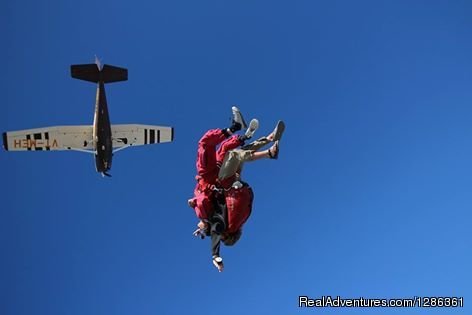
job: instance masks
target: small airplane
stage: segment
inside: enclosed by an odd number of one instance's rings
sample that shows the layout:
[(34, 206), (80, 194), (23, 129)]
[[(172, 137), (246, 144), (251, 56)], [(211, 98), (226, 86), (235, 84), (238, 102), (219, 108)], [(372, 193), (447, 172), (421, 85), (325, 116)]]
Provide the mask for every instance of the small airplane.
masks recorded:
[(110, 122), (104, 84), (128, 80), (128, 73), (127, 69), (105, 64), (103, 67), (97, 57), (94, 64), (71, 65), (71, 77), (78, 79), (97, 83), (96, 101), (93, 125), (57, 126), (7, 132), (3, 132), (3, 148), (8, 151), (47, 151), (70, 150), (94, 154), (96, 170), (104, 176), (111, 176), (108, 172), (111, 168), (113, 154), (126, 148), (133, 146), (172, 142), (174, 137), (174, 131), (173, 127), (133, 124), (111, 124)]

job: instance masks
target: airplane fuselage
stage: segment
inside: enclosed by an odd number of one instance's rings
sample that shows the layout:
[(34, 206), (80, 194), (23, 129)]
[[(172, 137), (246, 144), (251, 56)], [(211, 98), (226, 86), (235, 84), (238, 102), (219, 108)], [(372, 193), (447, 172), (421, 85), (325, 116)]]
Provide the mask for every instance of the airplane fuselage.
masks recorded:
[(93, 130), (92, 134), (95, 157), (96, 170), (104, 175), (111, 176), (106, 172), (111, 169), (113, 150), (112, 135), (105, 90), (105, 84), (115, 82), (126, 81), (128, 77), (127, 69), (108, 65), (102, 65), (96, 58), (96, 64), (71, 65), (71, 77), (89, 82), (93, 82), (97, 84), (96, 100), (94, 118)]
[(97, 89), (95, 111), (94, 117), (93, 134), (95, 154), (95, 162), (97, 171), (107, 176), (106, 172), (111, 169), (113, 150), (112, 141), (111, 128), (106, 97), (104, 83), (102, 80), (97, 83)]

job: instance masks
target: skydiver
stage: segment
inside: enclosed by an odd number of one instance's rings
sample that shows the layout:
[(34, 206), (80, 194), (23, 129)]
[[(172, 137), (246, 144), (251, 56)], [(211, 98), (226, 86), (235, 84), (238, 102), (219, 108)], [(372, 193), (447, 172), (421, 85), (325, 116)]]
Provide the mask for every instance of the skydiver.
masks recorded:
[[(225, 152), (225, 143), (222, 143), (217, 155), (219, 161), (223, 160), (219, 174), (218, 183), (223, 190), (224, 196), (223, 202), (216, 200), (215, 212), (208, 222), (209, 226), (204, 228), (209, 228), (212, 242), (212, 251), (213, 263), (221, 273), (224, 267), (223, 262), (219, 252), (221, 242), (227, 246), (233, 246), (240, 238), (242, 234), (242, 227), (245, 223), (251, 214), (254, 195), (251, 187), (241, 179), (242, 166), (244, 162), (257, 160), (263, 158), (277, 159), (279, 150), (279, 141), (286, 126), (280, 120), (272, 133), (253, 142), (247, 145)], [(270, 149), (262, 151), (256, 151), (273, 141), (275, 143)], [(196, 230), (195, 234), (204, 233), (205, 230)]]
[[(206, 208), (212, 210), (206, 213), (206, 218), (199, 221), (198, 228), (193, 235), (203, 237), (211, 234), (213, 263), (221, 273), (223, 269), (223, 262), (219, 252), (221, 240), (227, 246), (233, 246), (240, 238), (242, 231), (242, 227), (249, 217), (252, 210), (253, 192), (250, 186), (240, 178), (243, 162), (252, 161), (263, 158), (270, 158), (274, 159), (278, 158), (279, 142), (285, 127), (282, 121), (279, 121), (273, 132), (266, 137), (261, 138), (248, 145), (236, 148), (244, 144), (244, 141), (251, 137), (257, 128), (258, 120), (252, 120), (249, 128), (244, 137), (234, 135), (222, 142), (216, 153), (217, 166), (221, 165), (217, 182), (212, 188), (213, 194), (207, 194), (207, 200)], [(199, 217), (198, 198), (189, 199), (189, 205), (194, 209)], [(263, 151), (256, 151), (271, 142), (275, 143), (270, 149)]]
[[(194, 192), (194, 197), (188, 200), (189, 206), (193, 208), (197, 216), (200, 220), (197, 227), (202, 231), (206, 230), (210, 234), (209, 223), (211, 219), (214, 226), (217, 227), (217, 216), (213, 217), (215, 211), (215, 207), (223, 207), (224, 201), (224, 196), (217, 198), (217, 180), (219, 169), (226, 152), (243, 144), (245, 140), (250, 139), (258, 127), (258, 121), (253, 119), (248, 127), (242, 115), (237, 107), (232, 106), (232, 123), (229, 128), (221, 129), (214, 129), (207, 131), (199, 141), (196, 165), (197, 169), (197, 174), (196, 178), (197, 182)], [(244, 136), (231, 136), (236, 132), (244, 128), (247, 129)], [(223, 200), (221, 205), (215, 204), (216, 200)], [(221, 144), (217, 152), (216, 148), (219, 144)], [(221, 231), (218, 229), (213, 229), (213, 231)], [(222, 214), (222, 209), (217, 212)]]

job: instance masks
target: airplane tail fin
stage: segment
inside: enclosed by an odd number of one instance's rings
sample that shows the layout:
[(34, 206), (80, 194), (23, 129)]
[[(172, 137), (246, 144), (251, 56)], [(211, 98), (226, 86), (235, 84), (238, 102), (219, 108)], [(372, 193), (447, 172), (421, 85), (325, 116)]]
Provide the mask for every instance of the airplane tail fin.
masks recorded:
[(71, 65), (71, 76), (74, 78), (91, 82), (98, 83), (98, 82), (109, 83), (121, 81), (126, 81), (128, 78), (128, 73), (127, 69), (113, 66), (109, 65), (105, 65), (100, 69), (98, 64), (84, 64), (80, 65)]

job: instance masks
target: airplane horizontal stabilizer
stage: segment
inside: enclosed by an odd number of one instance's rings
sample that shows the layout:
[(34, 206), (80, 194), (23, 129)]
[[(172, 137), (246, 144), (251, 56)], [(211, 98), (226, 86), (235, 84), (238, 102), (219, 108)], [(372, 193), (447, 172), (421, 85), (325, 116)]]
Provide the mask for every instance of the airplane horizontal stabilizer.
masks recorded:
[(71, 65), (71, 76), (74, 78), (91, 82), (98, 83), (98, 82), (109, 83), (121, 81), (126, 81), (128, 78), (128, 73), (127, 69), (108, 65), (104, 65), (101, 71), (96, 64), (84, 64), (80, 65)]

